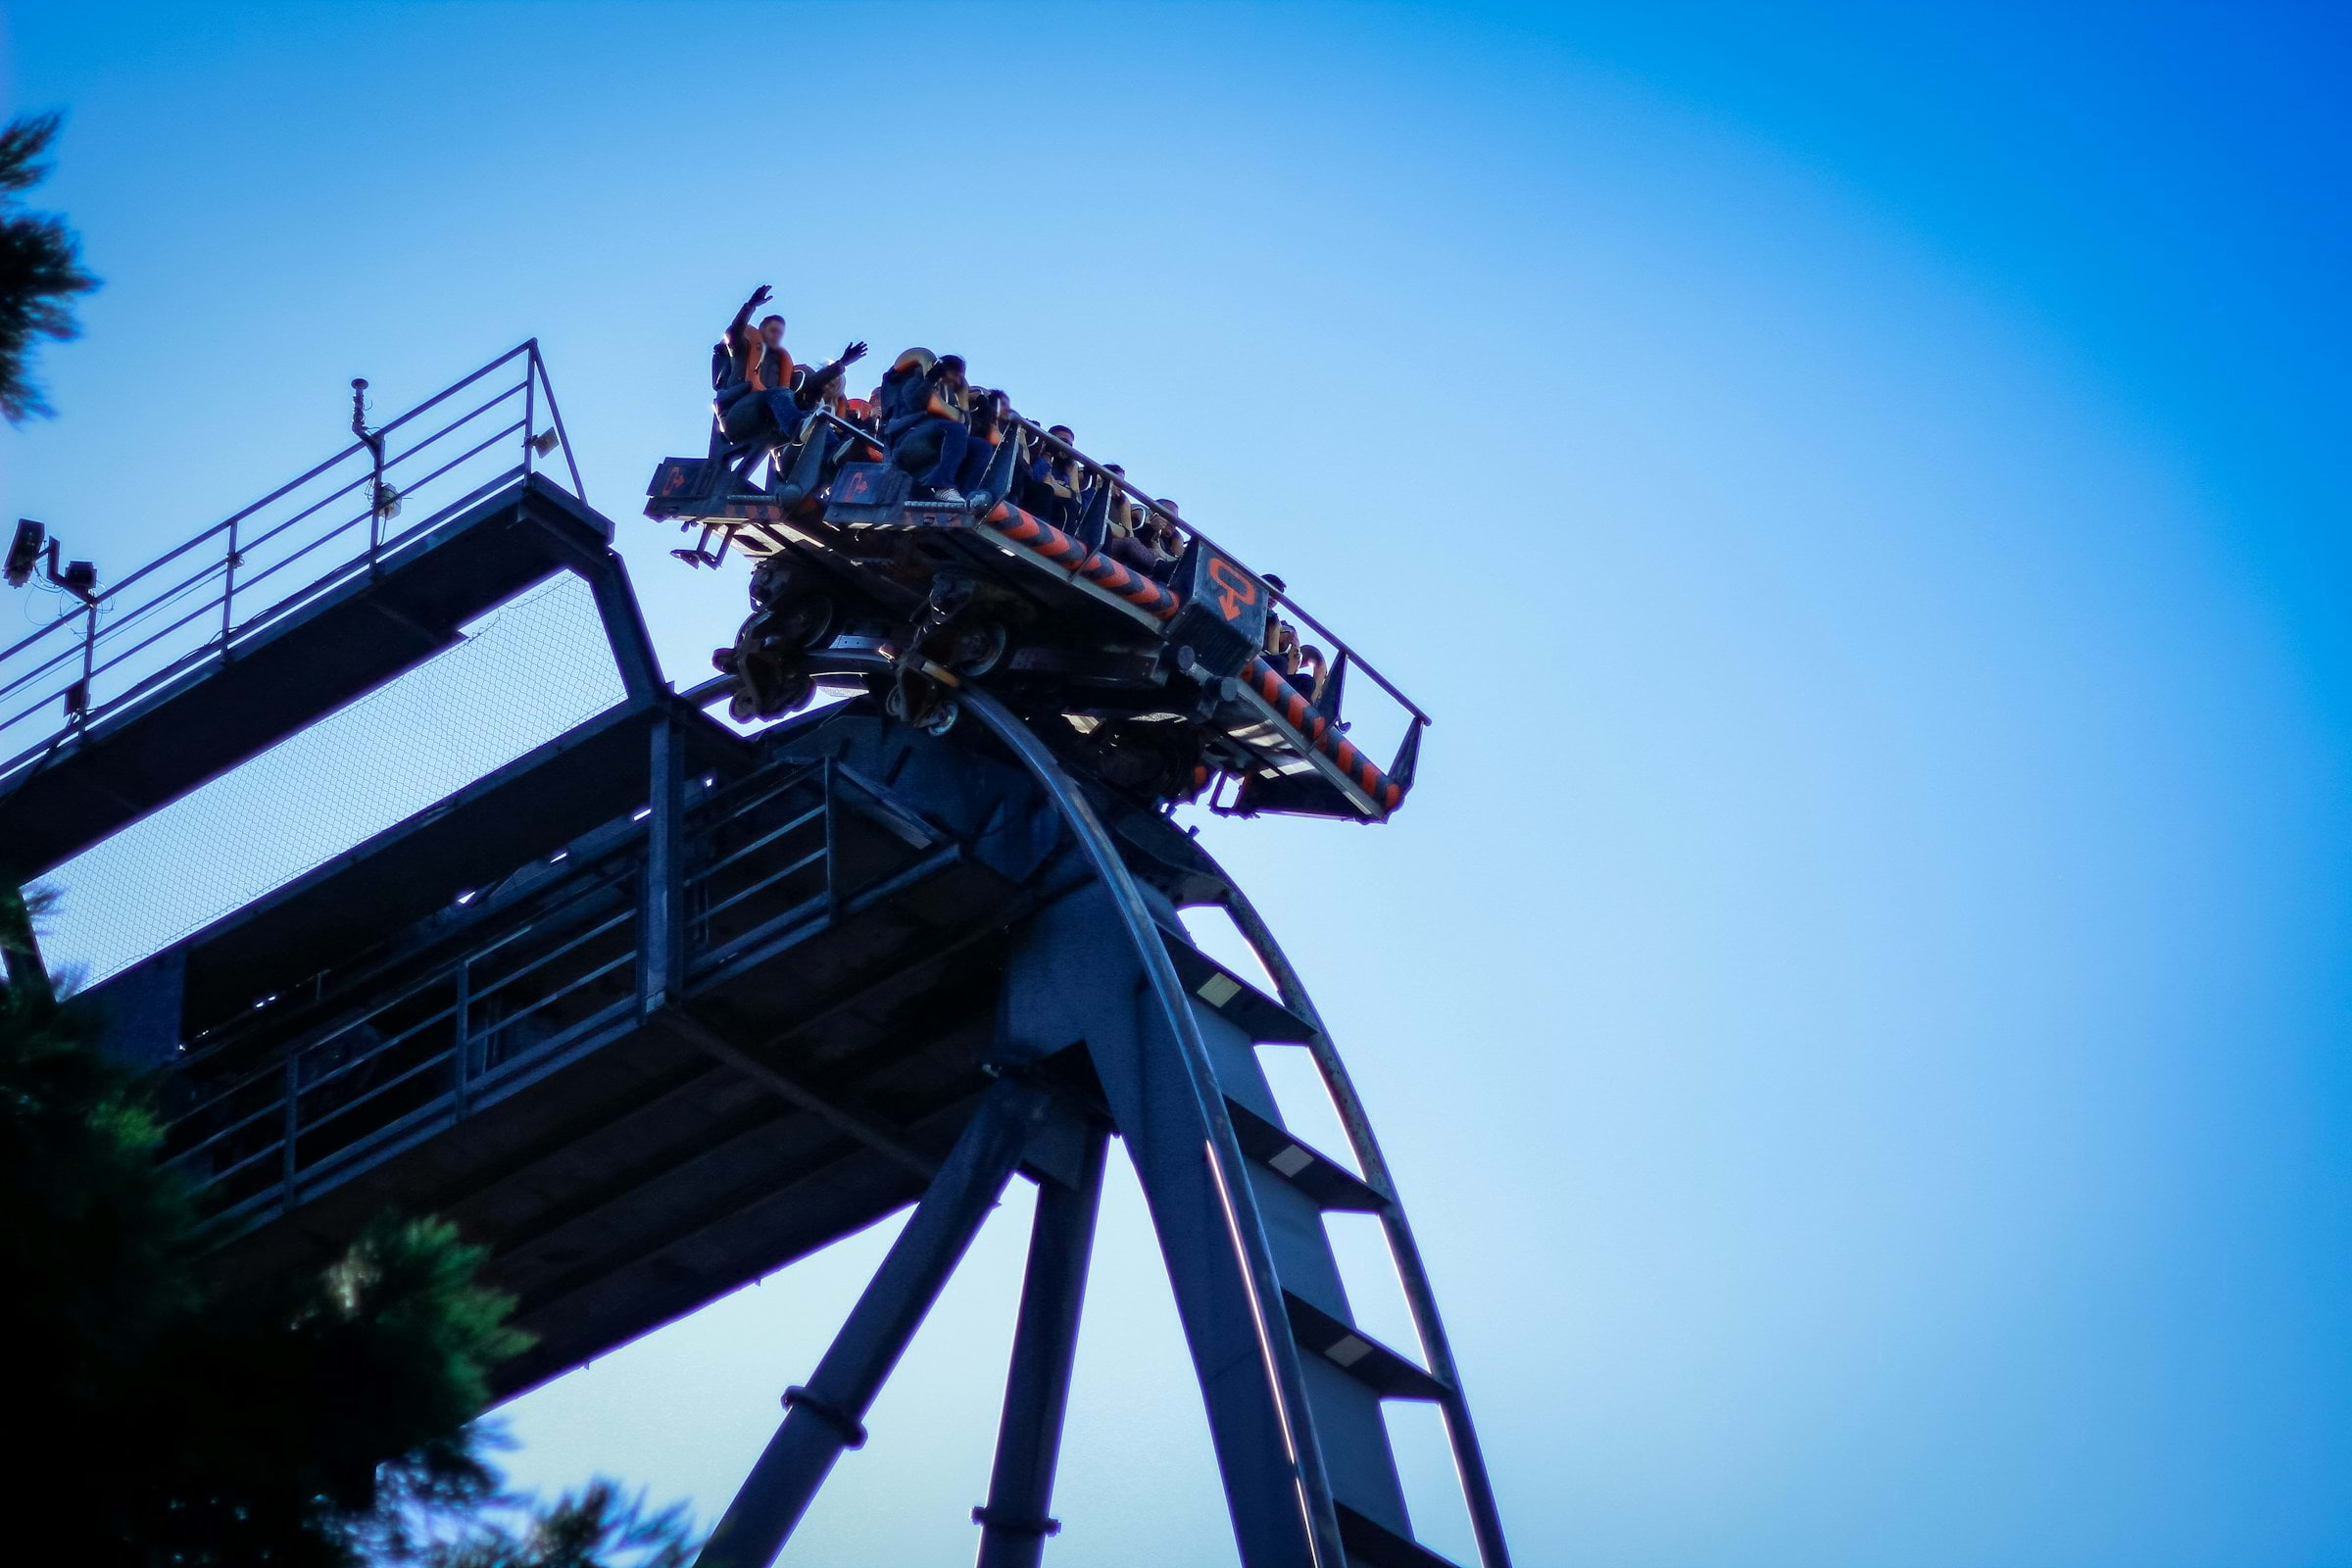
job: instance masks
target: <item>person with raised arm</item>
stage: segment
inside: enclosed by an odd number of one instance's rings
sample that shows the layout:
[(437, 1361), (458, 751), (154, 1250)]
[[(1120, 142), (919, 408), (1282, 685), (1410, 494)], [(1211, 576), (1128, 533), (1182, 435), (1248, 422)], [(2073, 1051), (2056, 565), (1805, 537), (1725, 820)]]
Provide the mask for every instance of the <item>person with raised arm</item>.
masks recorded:
[(763, 283), (745, 301), (712, 349), (714, 399), (723, 431), (731, 441), (747, 442), (765, 434), (778, 443), (792, 437), (827, 384), (867, 352), (862, 341), (850, 344), (840, 359), (814, 372), (796, 376), (796, 366), (784, 343), (787, 324), (782, 316), (769, 313), (753, 325), (753, 313), (772, 299), (772, 287)]

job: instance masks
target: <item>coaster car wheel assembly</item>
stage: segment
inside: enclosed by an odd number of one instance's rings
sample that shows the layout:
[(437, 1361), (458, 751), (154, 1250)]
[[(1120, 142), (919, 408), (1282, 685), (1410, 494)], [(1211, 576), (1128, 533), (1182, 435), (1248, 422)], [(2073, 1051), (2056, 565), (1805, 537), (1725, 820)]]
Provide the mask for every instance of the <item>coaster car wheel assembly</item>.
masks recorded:
[(956, 629), (950, 667), (962, 676), (974, 679), (989, 674), (1001, 664), (1009, 647), (1010, 633), (1004, 621), (991, 617), (972, 617)]

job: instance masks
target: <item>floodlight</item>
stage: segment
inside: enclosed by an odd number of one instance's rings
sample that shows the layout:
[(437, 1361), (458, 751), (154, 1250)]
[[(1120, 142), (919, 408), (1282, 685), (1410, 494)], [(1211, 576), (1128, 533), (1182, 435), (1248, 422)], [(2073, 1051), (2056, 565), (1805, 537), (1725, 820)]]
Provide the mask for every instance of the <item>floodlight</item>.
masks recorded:
[(44, 524), (29, 518), (20, 518), (5, 560), (4, 576), (9, 586), (23, 586), (28, 581), (36, 566), (46, 537)]

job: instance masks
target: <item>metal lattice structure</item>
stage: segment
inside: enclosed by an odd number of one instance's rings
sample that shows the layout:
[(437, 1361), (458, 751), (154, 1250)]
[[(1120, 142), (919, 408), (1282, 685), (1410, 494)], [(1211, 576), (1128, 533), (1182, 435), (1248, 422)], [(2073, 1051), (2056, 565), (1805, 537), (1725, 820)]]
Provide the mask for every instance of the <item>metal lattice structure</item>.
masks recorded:
[[(541, 371), (526, 344), (522, 461), (311, 586), (291, 611), (267, 610), (117, 702), (85, 704), (62, 734), (0, 780), (0, 832), (43, 849), (33, 876), (445, 646), (468, 617), (564, 570), (589, 583), (626, 694), (616, 704), (434, 806), (141, 961), (101, 988), (114, 1052), (171, 1069), (169, 1155), (218, 1199), (221, 1269), (257, 1281), (322, 1260), (383, 1205), (445, 1212), (493, 1250), (490, 1271), (538, 1344), (500, 1372), (501, 1396), (528, 1388), (911, 1203), (913, 1212), (704, 1550), (711, 1568), (751, 1568), (774, 1559), (1004, 1186), (1018, 1174), (1040, 1188), (978, 1559), (992, 1568), (1040, 1562), (1107, 1142), (1121, 1139), (1140, 1178), (1200, 1385), (1242, 1560), (1250, 1568), (1394, 1568), (1446, 1561), (1415, 1540), (1381, 1410), (1385, 1400), (1427, 1400), (1442, 1409), (1484, 1568), (1509, 1560), (1459, 1378), (1398, 1195), (1330, 1035), (1295, 970), (1238, 887), (1169, 816), (1075, 770), (1020, 712), (974, 685), (948, 733), (893, 720), (865, 696), (745, 735), (705, 713), (725, 683), (679, 695), (662, 680), (605, 520), (531, 466)], [(1380, 1216), (1420, 1346), (1386, 1346), (1356, 1325), (1321, 1218), (1334, 1210)], [(1267, 1042), (1310, 1051), (1344, 1121), (1349, 1158), (1310, 1148), (1288, 1128), (1254, 1054)], [(1205, 954), (1186, 932), (1184, 909), (1226, 909), (1275, 983), (1271, 995)], [(840, 671), (886, 657), (835, 651)]]

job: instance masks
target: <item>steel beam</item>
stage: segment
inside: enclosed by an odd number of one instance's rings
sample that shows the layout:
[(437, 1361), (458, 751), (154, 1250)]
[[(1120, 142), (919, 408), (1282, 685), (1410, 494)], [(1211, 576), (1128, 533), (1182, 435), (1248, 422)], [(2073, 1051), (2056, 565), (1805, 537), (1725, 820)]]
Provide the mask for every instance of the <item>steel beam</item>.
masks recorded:
[(940, 1168), (937, 1162), (900, 1138), (894, 1130), (836, 1103), (818, 1092), (724, 1039), (682, 1006), (672, 1006), (658, 1021), (694, 1046), (820, 1119), (887, 1156), (919, 1176), (932, 1177)]
[(1087, 1129), (1076, 1185), (1040, 1183), (989, 1495), (972, 1516), (983, 1528), (975, 1568), (1038, 1568), (1045, 1539), (1060, 1529), (1049, 1512), (1105, 1160), (1108, 1130), (1098, 1124)]
[(647, 846), (640, 905), (642, 931), (639, 983), (641, 1016), (650, 1016), (667, 1007), (679, 995), (684, 979), (686, 932), (682, 905), (685, 866), (684, 738), (673, 715), (665, 709), (658, 709), (650, 736)]
[(1211, 1434), (1245, 1568), (1343, 1568), (1347, 1561), (1333, 1494), (1313, 1427), (1297, 1347), (1278, 1315), (1282, 1299), (1269, 1242), (1200, 1030), (1150, 906), (1097, 811), (1035, 733), (993, 696), (967, 686), (961, 702), (1028, 770), (1071, 831), (1098, 882), (1032, 919), (1019, 946), (1043, 983), (1036, 992), (1040, 1012), (1052, 1013), (1051, 997), (1072, 993), (1054, 978), (1087, 971), (1081, 954), (1117, 955), (1107, 973), (1134, 977), (1136, 990), (1114, 1000), (1100, 979), (1092, 987), (1084, 1039), (1152, 1210), (1210, 1419)]
[(842, 1451), (863, 1446), (865, 1414), (1013, 1172), (1052, 1101), (1049, 1089), (1009, 1076), (991, 1089), (807, 1385), (786, 1391), (786, 1416), (697, 1558), (697, 1568), (769, 1568)]
[(1445, 1391), (1440, 1400), (1482, 1568), (1510, 1568), (1511, 1560), (1492, 1481), (1474, 1426), (1451, 1345), (1439, 1312), (1432, 1284), (1364, 1104), (1337, 1052), (1313, 1001), (1268, 926), (1237, 885), (1225, 877), (1223, 899), (1235, 924), (1276, 983), (1283, 1004), (1312, 1026), (1307, 1046), (1325, 1083), (1368, 1185), (1388, 1200), (1380, 1214), (1396, 1269), (1431, 1373)]

